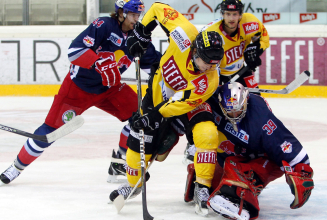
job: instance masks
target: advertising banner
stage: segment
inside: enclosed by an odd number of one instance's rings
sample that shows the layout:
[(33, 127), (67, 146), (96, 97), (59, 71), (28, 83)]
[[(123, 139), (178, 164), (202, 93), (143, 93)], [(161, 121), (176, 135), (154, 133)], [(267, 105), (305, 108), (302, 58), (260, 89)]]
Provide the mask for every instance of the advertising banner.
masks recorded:
[[(32, 38), (15, 38), (11, 39), (0, 39), (0, 63), (1, 67), (0, 84), (4, 85), (15, 84), (61, 84), (69, 69), (70, 64), (68, 60), (67, 51), (72, 39), (70, 38), (50, 38), (46, 39)], [(299, 74), (305, 70), (309, 70), (312, 74), (306, 85), (318, 85), (327, 86), (327, 64), (326, 59), (327, 55), (326, 38), (302, 38), (270, 37), (270, 47), (261, 55), (262, 63), (255, 73), (256, 79), (259, 85), (285, 85), (290, 83)], [(168, 45), (167, 38), (153, 38), (152, 41), (157, 50), (163, 53), (166, 49)], [(122, 75), (125, 77), (135, 78), (135, 67), (133, 65)], [(142, 71), (142, 78), (147, 78), (147, 74)]]

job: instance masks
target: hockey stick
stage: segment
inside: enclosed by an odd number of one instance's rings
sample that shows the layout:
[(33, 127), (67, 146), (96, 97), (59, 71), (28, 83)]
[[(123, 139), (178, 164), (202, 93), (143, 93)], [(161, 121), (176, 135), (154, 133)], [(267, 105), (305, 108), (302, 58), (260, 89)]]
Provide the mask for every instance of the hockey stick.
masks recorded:
[(304, 83), (310, 77), (310, 73), (307, 69), (306, 71), (304, 71), (294, 80), (288, 85), (284, 88), (280, 90), (258, 89), (260, 88), (248, 88), (249, 92), (256, 92), (265, 93), (282, 94), (288, 94), (295, 90), (296, 89)]
[[(134, 192), (138, 187), (140, 183), (142, 178), (139, 178), (138, 182), (136, 184), (126, 199), (126, 200), (123, 199), (125, 198), (121, 195), (118, 196), (113, 202), (117, 210), (117, 213), (119, 213), (124, 206), (126, 201), (132, 196)], [(150, 163), (147, 168), (145, 172), (149, 171), (148, 170), (151, 166), (155, 159), (156, 159), (157, 155), (150, 161)]]
[[(131, 78), (125, 78), (123, 77), (122, 76), (121, 81), (129, 81), (133, 82), (137, 81), (137, 79)], [(141, 80), (141, 83), (146, 84), (148, 83), (148, 80)]]
[[(154, 218), (149, 213), (147, 208), (146, 193), (146, 189), (145, 170), (145, 166), (146, 168), (145, 161), (144, 138), (144, 131), (145, 130), (141, 129), (139, 131), (140, 143), (141, 171), (141, 177), (142, 187), (141, 185), (142, 193), (142, 199), (143, 215), (143, 219), (146, 220), (153, 220)], [(137, 84), (138, 104), (138, 112), (141, 116), (142, 114), (141, 110), (142, 102), (142, 92), (141, 85), (140, 64), (140, 56), (136, 56), (135, 59), (136, 74)]]
[(247, 66), (245, 66), (240, 72), (235, 75), (233, 75), (235, 76), (228, 81), (232, 83), (233, 82), (234, 82), (248, 70), (250, 68)]
[(77, 129), (83, 125), (84, 121), (83, 117), (81, 116), (77, 116), (73, 118), (73, 119), (54, 131), (46, 135), (39, 135), (33, 134), (20, 130), (3, 125), (0, 124), (0, 129), (20, 135), (31, 138), (35, 140), (41, 141), (47, 143), (51, 143), (63, 137)]
[[(240, 72), (235, 75), (233, 75), (235, 76), (228, 81), (230, 82), (234, 82), (248, 70), (250, 68), (247, 66), (243, 68)], [(121, 80), (122, 81), (134, 82), (138, 80), (137, 79), (131, 78), (126, 78), (122, 77)], [(148, 82), (148, 80), (141, 80), (141, 83), (147, 84)]]

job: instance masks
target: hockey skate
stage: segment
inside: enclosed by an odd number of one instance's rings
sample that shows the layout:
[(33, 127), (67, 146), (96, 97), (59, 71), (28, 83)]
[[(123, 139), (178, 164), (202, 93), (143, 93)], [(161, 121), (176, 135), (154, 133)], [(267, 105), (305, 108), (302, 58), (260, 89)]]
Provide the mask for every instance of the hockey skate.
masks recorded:
[(112, 191), (110, 195), (109, 196), (110, 201), (114, 204), (119, 214), (120, 211), (123, 207), (127, 199), (131, 199), (135, 197), (141, 193), (142, 191), (141, 187), (137, 187), (133, 192), (133, 188), (127, 183), (123, 183), (123, 184), (119, 186), (117, 190)]
[(18, 177), (21, 174), (22, 170), (21, 170), (17, 168), (16, 168), (14, 164), (11, 165), (11, 166), (0, 175), (0, 185), (8, 184)]
[(126, 167), (125, 169), (126, 162), (125, 160), (119, 152), (116, 153), (113, 149), (111, 161), (108, 171), (109, 176), (108, 177), (107, 182), (111, 183), (116, 182), (122, 182), (126, 181), (126, 178), (118, 179), (117, 177), (119, 176), (126, 177)]
[(249, 212), (245, 209), (243, 208), (240, 214), (239, 209), (239, 205), (230, 201), (228, 198), (223, 195), (215, 195), (215, 196), (209, 199), (208, 204), (212, 209), (216, 213), (221, 215), (226, 218), (230, 219), (245, 220), (249, 220), (250, 216)]
[(206, 216), (208, 215), (208, 211), (207, 202), (209, 198), (209, 189), (205, 186), (196, 182), (195, 183), (194, 196), (195, 208), (195, 212), (198, 214), (202, 216)]
[(184, 152), (184, 157), (182, 163), (187, 166), (188, 165), (192, 163), (194, 163), (194, 157), (196, 150), (196, 148), (194, 144), (192, 145), (191, 146), (188, 142), (186, 148)]

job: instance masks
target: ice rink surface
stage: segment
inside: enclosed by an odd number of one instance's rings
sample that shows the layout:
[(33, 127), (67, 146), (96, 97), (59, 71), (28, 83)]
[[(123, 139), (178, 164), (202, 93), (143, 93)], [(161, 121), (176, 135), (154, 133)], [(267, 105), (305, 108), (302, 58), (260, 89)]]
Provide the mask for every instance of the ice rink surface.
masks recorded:
[[(110, 184), (106, 182), (112, 149), (117, 149), (120, 131), (125, 124), (97, 109), (93, 108), (84, 113), (85, 124), (75, 132), (59, 140), (51, 146), (14, 181), (10, 185), (0, 186), (0, 219), (7, 220), (92, 220), (111, 220), (142, 219), (142, 210), (141, 195), (128, 202), (118, 215), (113, 204), (108, 204), (110, 192), (118, 187), (120, 183)], [(299, 220), (316, 219), (327, 219), (327, 119), (327, 99), (275, 99), (267, 99), (274, 113), (293, 133), (302, 143), (309, 155), (314, 174), (315, 187), (309, 201), (301, 208), (297, 210), (292, 210), (288, 207), (294, 198), (291, 193), (284, 176), (270, 184), (262, 193), (259, 198), (261, 210), (258, 218), (262, 220), (289, 219)], [(195, 214), (193, 204), (186, 204), (183, 199), (186, 175), (186, 167), (182, 163), (184, 149), (187, 141), (182, 137), (179, 143), (164, 162), (155, 162), (150, 169), (151, 178), (147, 183), (147, 200), (149, 213), (156, 217), (167, 220), (186, 219), (225, 219), (212, 212), (206, 217), (202, 217)], [(52, 102), (53, 97), (0, 97), (0, 124), (12, 127), (32, 133), (43, 122)], [(4, 171), (13, 161), (27, 138), (0, 130), (0, 172)]]

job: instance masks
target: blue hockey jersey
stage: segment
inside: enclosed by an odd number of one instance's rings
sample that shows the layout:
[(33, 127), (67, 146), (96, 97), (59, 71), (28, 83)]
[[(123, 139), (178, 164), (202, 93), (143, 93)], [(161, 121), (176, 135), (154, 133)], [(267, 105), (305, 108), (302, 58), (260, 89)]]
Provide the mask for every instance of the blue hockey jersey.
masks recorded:
[(219, 106), (217, 92), (208, 100), (213, 112), (215, 121), (219, 131), (218, 163), (222, 166), (226, 157), (236, 155), (250, 158), (254, 158), (262, 156), (266, 156), (273, 161), (283, 170), (282, 161), (283, 160), (287, 161), (292, 167), (299, 163), (304, 163), (309, 164), (309, 158), (305, 150), (297, 139), (272, 112), (266, 100), (262, 97), (254, 94), (250, 94), (248, 101), (247, 111), (245, 117), (241, 120), (238, 133), (234, 130), (232, 125), (223, 114)]
[[(69, 48), (68, 53), (68, 58), (72, 65), (69, 72), (74, 83), (83, 90), (90, 93), (100, 94), (109, 89), (107, 86), (103, 86), (101, 76), (92, 66), (97, 59), (102, 58), (112, 57), (112, 60), (116, 60), (118, 66), (121, 74), (130, 66), (134, 58), (129, 53), (127, 47), (127, 38), (131, 31), (127, 33), (122, 32), (118, 22), (116, 19), (109, 17), (101, 17), (93, 21), (89, 26), (74, 39)], [(149, 44), (146, 54), (141, 57), (140, 64), (141, 69), (149, 73), (152, 64), (160, 61), (161, 55), (158, 51), (156, 51), (152, 43)]]

